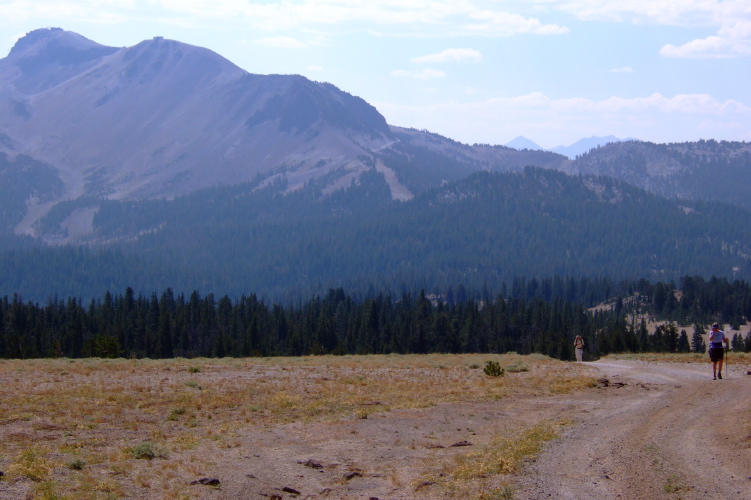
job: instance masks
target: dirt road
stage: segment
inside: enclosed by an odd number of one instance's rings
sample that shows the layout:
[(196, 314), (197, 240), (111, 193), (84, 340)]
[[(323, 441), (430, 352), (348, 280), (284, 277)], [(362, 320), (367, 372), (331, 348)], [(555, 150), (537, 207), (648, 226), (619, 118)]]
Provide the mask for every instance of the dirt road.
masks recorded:
[[(368, 419), (288, 425), (256, 433), (238, 443), (235, 459), (223, 460), (221, 490), (207, 493), (206, 498), (240, 498), (421, 499), (457, 498), (447, 487), (425, 479), (439, 476), (454, 464), (455, 456), (474, 448), (451, 446), (463, 442), (477, 448), (487, 445), (495, 436), (540, 420), (570, 420), (561, 437), (549, 443), (536, 460), (526, 464), (521, 474), (510, 479), (516, 500), (561, 499), (751, 499), (751, 377), (745, 376), (747, 366), (733, 366), (726, 380), (711, 381), (711, 365), (610, 361), (593, 363), (609, 386), (570, 395), (516, 398), (466, 406), (448, 405), (375, 414)], [(479, 491), (491, 491), (498, 483), (478, 484)]]
[(649, 363), (628, 361), (592, 362), (611, 383), (606, 391), (591, 391), (576, 399), (580, 412), (576, 424), (560, 439), (555, 442), (527, 469), (515, 499), (656, 499), (669, 498), (692, 499), (751, 499), (751, 443), (749, 419), (751, 415), (751, 377), (745, 376), (746, 366), (731, 366), (730, 375), (723, 380), (711, 380), (711, 365)]

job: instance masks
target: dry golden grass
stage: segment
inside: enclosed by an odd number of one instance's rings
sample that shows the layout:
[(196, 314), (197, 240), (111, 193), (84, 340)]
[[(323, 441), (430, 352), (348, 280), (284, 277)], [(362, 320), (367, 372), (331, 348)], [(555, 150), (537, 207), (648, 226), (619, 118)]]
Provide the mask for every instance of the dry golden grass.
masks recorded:
[[(130, 360), (0, 360), (0, 470), (6, 471), (6, 479), (27, 481), (32, 498), (116, 498), (124, 496), (146, 498), (192, 498), (189, 481), (211, 470), (221, 453), (237, 446), (238, 437), (250, 429), (288, 423), (365, 418), (371, 413), (403, 408), (424, 408), (443, 403), (492, 401), (510, 396), (561, 394), (596, 386), (595, 372), (584, 365), (556, 361), (542, 355), (428, 355), (332, 356), (289, 358)], [(487, 360), (498, 360), (501, 365), (527, 368), (498, 377), (487, 377), (481, 368)], [(498, 466), (497, 451), (492, 451), (489, 460)], [(502, 440), (497, 447), (507, 450), (511, 445)], [(519, 463), (517, 458), (504, 458), (508, 464)], [(501, 472), (511, 472), (515, 466), (503, 466)]]
[(497, 436), (488, 443), (467, 453), (455, 456), (453, 462), (444, 462), (439, 473), (426, 479), (426, 483), (437, 484), (453, 497), (482, 500), (499, 499), (513, 499), (513, 475), (519, 472), (522, 462), (538, 454), (546, 442), (558, 437), (560, 428), (570, 423), (564, 421), (558, 422), (540, 421), (526, 428), (510, 431), (506, 435)]

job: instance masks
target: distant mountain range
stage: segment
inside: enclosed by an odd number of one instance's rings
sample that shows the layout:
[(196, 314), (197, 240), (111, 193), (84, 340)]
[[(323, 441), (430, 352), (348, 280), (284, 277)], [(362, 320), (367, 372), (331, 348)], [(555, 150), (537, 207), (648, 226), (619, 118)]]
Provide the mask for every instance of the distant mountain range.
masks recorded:
[[(705, 141), (663, 144), (596, 136), (550, 152), (521, 137), (506, 145), (464, 144), (428, 131), (393, 126), (368, 102), (326, 83), (314, 82), (297, 75), (252, 75), (211, 51), (158, 37), (126, 48), (107, 47), (62, 29), (41, 29), (23, 36), (0, 63), (0, 258), (0, 280), (9, 292), (33, 288), (28, 281), (37, 279), (36, 294), (46, 289), (82, 290), (75, 282), (123, 284), (193, 283), (229, 290), (240, 277), (256, 287), (280, 292), (284, 286), (309, 291), (311, 282), (364, 283), (382, 278), (393, 287), (401, 278), (414, 284), (480, 281), (491, 264), (495, 282), (528, 272), (614, 274), (621, 276), (675, 276), (684, 271), (744, 276), (751, 249), (726, 226), (731, 220), (743, 236), (751, 202), (751, 143)], [(649, 242), (632, 243), (645, 219), (643, 210), (671, 214), (649, 230)], [(716, 209), (686, 201), (655, 200), (648, 192), (662, 197), (728, 202), (744, 209), (719, 204)], [(629, 192), (626, 210), (606, 211), (603, 207), (620, 203)], [(567, 238), (576, 234), (588, 238), (586, 250)], [(607, 242), (617, 241), (636, 255), (627, 256)], [(86, 250), (44, 248), (64, 244), (82, 245)], [(494, 214), (476, 226), (484, 205)], [(597, 198), (569, 210), (580, 196)], [(664, 255), (679, 247), (682, 262)], [(577, 224), (590, 224), (592, 231), (580, 234)], [(558, 171), (547, 175), (529, 167)], [(604, 215), (590, 220), (589, 209)], [(405, 220), (429, 229), (409, 228)], [(721, 260), (714, 244), (726, 250)], [(687, 234), (667, 231), (675, 225)], [(527, 197), (520, 206), (514, 196)]]
[(620, 139), (614, 136), (611, 135), (603, 137), (592, 137), (582, 139), (568, 146), (561, 145), (550, 149), (543, 148), (531, 140), (520, 135), (505, 145), (519, 150), (524, 150), (551, 151), (563, 155), (570, 159), (573, 159), (588, 152), (593, 149), (612, 143), (635, 140), (633, 139)]

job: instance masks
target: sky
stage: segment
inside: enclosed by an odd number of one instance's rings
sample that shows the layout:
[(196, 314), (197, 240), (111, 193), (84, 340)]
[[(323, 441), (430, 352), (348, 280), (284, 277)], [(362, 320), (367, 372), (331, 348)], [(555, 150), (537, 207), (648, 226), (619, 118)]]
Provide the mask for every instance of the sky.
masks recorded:
[(180, 0), (0, 0), (0, 57), (5, 57), (17, 39), (35, 28), (56, 27), (75, 32), (103, 45), (125, 47), (158, 36), (211, 49), (246, 71), (259, 74), (299, 74), (316, 81), (326, 81), (373, 104), (392, 125), (424, 129), (469, 144), (504, 144), (521, 135), (548, 149), (584, 138), (610, 135), (662, 143), (706, 139), (751, 141), (751, 0)]

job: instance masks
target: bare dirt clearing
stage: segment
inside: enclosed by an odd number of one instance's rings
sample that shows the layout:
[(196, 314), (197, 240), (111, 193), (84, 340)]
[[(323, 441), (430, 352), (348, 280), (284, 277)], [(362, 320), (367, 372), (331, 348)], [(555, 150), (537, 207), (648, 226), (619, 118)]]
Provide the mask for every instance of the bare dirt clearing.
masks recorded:
[[(728, 380), (712, 381), (710, 363), (656, 362), (610, 359), (583, 364), (557, 362), (541, 356), (430, 355), (155, 361), (52, 360), (0, 362), (0, 469), (7, 474), (0, 481), (0, 499), (30, 498), (373, 499), (468, 498), (571, 499), (751, 498), (751, 456), (748, 419), (751, 406), (751, 378), (746, 377), (747, 362), (732, 364)], [(502, 377), (487, 377), (481, 367), (490, 358), (515, 371)], [(152, 460), (137, 459), (133, 450), (145, 442), (157, 453)], [(203, 478), (219, 478), (218, 487), (196, 482)], [(608, 378), (608, 387), (594, 387), (598, 378)]]

